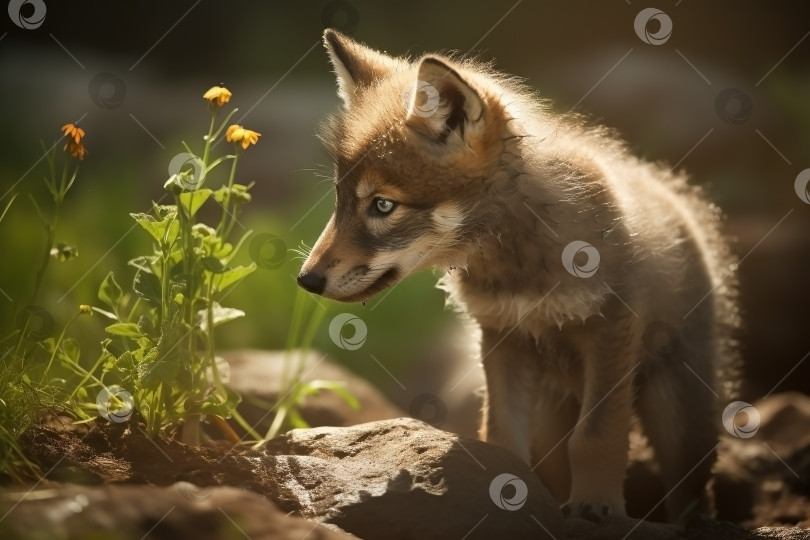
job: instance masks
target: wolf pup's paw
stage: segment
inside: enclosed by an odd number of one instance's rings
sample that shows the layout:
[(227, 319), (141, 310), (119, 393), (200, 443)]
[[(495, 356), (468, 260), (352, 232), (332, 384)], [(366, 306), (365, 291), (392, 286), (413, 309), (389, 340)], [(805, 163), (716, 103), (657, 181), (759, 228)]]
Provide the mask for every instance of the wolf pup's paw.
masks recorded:
[(567, 502), (561, 506), (561, 511), (566, 518), (577, 518), (586, 520), (597, 524), (602, 522), (604, 518), (613, 513), (611, 509), (607, 504), (589, 501), (579, 501), (575, 502)]

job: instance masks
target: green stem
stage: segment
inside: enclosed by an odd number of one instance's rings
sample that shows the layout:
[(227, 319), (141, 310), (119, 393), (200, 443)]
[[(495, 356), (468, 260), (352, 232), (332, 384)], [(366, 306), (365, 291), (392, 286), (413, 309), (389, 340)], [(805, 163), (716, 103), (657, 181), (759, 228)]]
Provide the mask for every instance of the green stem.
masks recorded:
[(233, 159), (228, 181), (228, 192), (223, 207), (223, 212), (219, 223), (216, 228), (217, 235), (226, 241), (229, 235), (235, 220), (235, 204), (232, 203), (232, 190), (234, 183), (237, 167), (241, 152), (237, 149)]
[(209, 128), (208, 133), (205, 139), (205, 144), (202, 159), (207, 168), (209, 154), (214, 132), (214, 128), (217, 116), (218, 117), (219, 107), (214, 108), (211, 116), (211, 120)]
[[(40, 384), (43, 384), (45, 377), (49, 373), (58, 350), (62, 342), (67, 331), (72, 324), (82, 313), (80, 310), (76, 315), (73, 316), (63, 329), (57, 341), (54, 345), (54, 347), (48, 363), (45, 370), (44, 370), (40, 379)], [(81, 367), (82, 371), (84, 371)]]
[(20, 336), (15, 347), (14, 358), (20, 358), (20, 365), (21, 373), (24, 368), (24, 357), (20, 353), (28, 333), (28, 329), (30, 321), (30, 317), (26, 317), (25, 323), (20, 331)]
[(75, 386), (69, 395), (66, 401), (69, 401), (74, 398), (74, 397), (80, 388), (84, 387), (85, 383), (92, 377), (102, 386), (104, 386), (103, 381), (93, 376), (93, 374), (98, 368), (101, 363), (105, 358), (105, 354), (101, 353), (94, 364), (89, 371), (85, 372), (84, 378), (80, 382), (79, 384)]
[(231, 414), (232, 418), (256, 441), (262, 441), (262, 437), (237, 411), (236, 409), (232, 409)]
[[(65, 196), (72, 184), (72, 179), (68, 184), (68, 161), (64, 163), (59, 186), (56, 190), (55, 156), (51, 155), (48, 159), (50, 178), (45, 180), (54, 201), (54, 207), (52, 217), (49, 223), (45, 223), (46, 235), (46, 243), (41, 262), (36, 274), (33, 290), (30, 299), (30, 305), (36, 304), (44, 277), (50, 262), (51, 254), (55, 241), (56, 230), (58, 225), (61, 207)], [(15, 353), (20, 354), (22, 345), (28, 336), (28, 322), (27, 320), (23, 330), (20, 334)], [(78, 172), (78, 166), (71, 177), (75, 178)]]
[[(127, 316), (123, 322), (132, 322), (133, 316), (137, 313), (137, 309), (140, 304), (141, 300), (141, 296), (136, 296), (135, 300)], [(163, 291), (162, 294), (166, 294)]]
[(213, 287), (214, 275), (212, 274), (209, 280), (207, 299), (208, 303), (207, 310), (207, 330), (206, 334), (207, 342), (206, 361), (211, 368), (213, 375), (217, 392), (225, 398), (226, 394), (216, 365), (215, 354), (214, 318), (213, 311), (214, 300), (213, 297)]
[(35, 304), (39, 293), (44, 275), (49, 265), (51, 257), (51, 253), (55, 240), (55, 234), (58, 223), (61, 206), (62, 197), (55, 198), (55, 204), (52, 216), (51, 222), (46, 225), (46, 243), (41, 262), (36, 275), (34, 287), (31, 297), (31, 305)]
[[(285, 348), (285, 358), (280, 381), (279, 392), (282, 397), (276, 404), (277, 410), (274, 419), (265, 436), (265, 440), (269, 440), (276, 436), (280, 431), (289, 409), (293, 406), (297, 396), (294, 388), (298, 381), (291, 377), (291, 372), (298, 374), (301, 369), (297, 364), (293, 370), (293, 349), (298, 342), (303, 318), (305, 297), (302, 289), (297, 289), (291, 317), (291, 325), (287, 337)], [(295, 359), (297, 363), (301, 362), (301, 354)]]

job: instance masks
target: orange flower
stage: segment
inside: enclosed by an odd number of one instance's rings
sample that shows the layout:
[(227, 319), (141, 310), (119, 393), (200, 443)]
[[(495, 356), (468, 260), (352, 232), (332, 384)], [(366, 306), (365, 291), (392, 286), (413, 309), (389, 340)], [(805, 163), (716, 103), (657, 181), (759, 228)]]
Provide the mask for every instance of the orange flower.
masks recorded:
[(87, 153), (86, 149), (82, 143), (77, 143), (73, 140), (70, 140), (63, 149), (79, 160), (82, 161)]
[(87, 151), (81, 141), (85, 134), (84, 130), (73, 124), (65, 124), (61, 129), (68, 140), (63, 149), (79, 160), (83, 160), (87, 152)]
[(230, 125), (226, 131), (226, 141), (237, 143), (241, 142), (243, 150), (247, 148), (250, 144), (256, 144), (261, 134), (238, 125)]
[(213, 105), (221, 107), (230, 100), (232, 93), (226, 88), (218, 86), (214, 86), (207, 91), (203, 96), (203, 98), (209, 101)]
[(65, 136), (70, 137), (78, 145), (85, 134), (85, 131), (71, 123), (65, 125), (60, 129), (64, 132)]

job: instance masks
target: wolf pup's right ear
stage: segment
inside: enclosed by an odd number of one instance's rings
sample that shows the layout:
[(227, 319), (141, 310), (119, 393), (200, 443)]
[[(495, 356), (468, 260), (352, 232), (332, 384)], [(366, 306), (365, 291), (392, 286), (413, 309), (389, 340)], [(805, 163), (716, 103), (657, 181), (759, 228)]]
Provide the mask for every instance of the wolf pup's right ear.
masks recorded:
[(332, 29), (325, 29), (324, 34), (324, 43), (337, 76), (338, 88), (338, 94), (346, 108), (350, 107), (353, 101), (362, 90), (373, 85), (376, 81), (390, 73), (396, 65), (395, 59), (367, 47)]
[(408, 121), (411, 126), (431, 136), (441, 143), (446, 143), (451, 135), (456, 134), (463, 140), (465, 139), (465, 130), (483, 121), (484, 104), (478, 92), (469, 84), (462, 77), (449, 63), (442, 58), (434, 56), (426, 56), (421, 61), (418, 68), (417, 80), (412, 85), (412, 95), (408, 115)]

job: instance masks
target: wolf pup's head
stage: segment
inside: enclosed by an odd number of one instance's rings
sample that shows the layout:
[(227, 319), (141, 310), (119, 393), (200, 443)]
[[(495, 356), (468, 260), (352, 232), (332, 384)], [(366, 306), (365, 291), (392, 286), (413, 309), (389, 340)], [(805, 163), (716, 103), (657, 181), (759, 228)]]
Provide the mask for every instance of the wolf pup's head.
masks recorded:
[(334, 31), (326, 30), (323, 38), (338, 80), (338, 92), (344, 108), (325, 123), (322, 137), (333, 158), (335, 167), (336, 209), (303, 266), (297, 281), (304, 289), (338, 301), (361, 302), (419, 269), (429, 267), (448, 268), (464, 264), (475, 230), (473, 208), (481, 203), (486, 178), (496, 169), (503, 144), (501, 139), (507, 119), (496, 90), (489, 91), (487, 75), (472, 65), (429, 54), (413, 62), (376, 52)]

